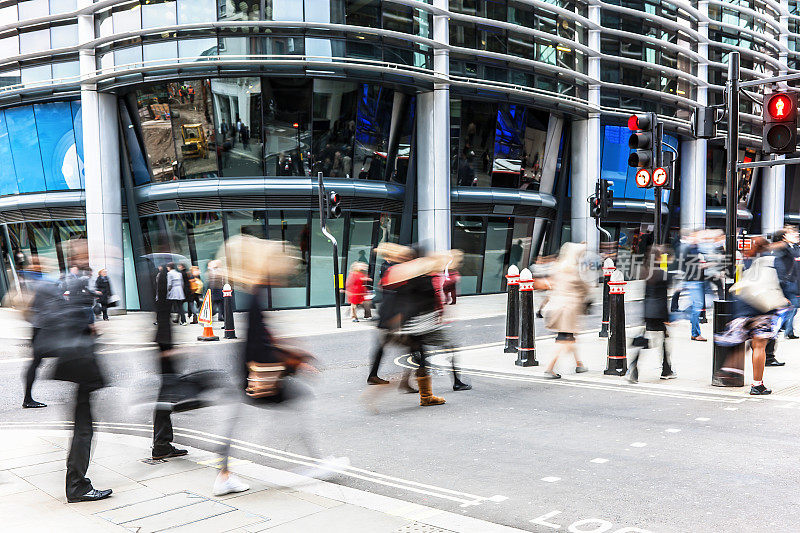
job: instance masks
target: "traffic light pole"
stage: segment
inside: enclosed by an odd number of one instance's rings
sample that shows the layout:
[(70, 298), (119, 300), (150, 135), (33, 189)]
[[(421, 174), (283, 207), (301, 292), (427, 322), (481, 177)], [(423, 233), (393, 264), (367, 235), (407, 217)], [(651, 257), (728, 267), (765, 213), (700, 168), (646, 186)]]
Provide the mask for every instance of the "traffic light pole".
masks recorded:
[[(738, 52), (731, 52), (729, 56), (728, 81), (726, 92), (728, 123), (726, 144), (727, 154), (727, 180), (726, 217), (726, 244), (727, 274), (729, 279), (734, 280), (737, 247), (736, 243), (737, 219), (738, 165), (739, 128), (740, 57)], [(727, 299), (728, 284), (724, 284), (725, 292), (724, 299)]]
[[(661, 195), (662, 186), (654, 186), (654, 227), (653, 238), (656, 245), (662, 244), (662, 193)], [(663, 154), (662, 150), (663, 128), (663, 124), (659, 121), (656, 125), (656, 135), (654, 141), (655, 162), (654, 169), (663, 167)]]
[(328, 230), (326, 225), (327, 221), (326, 198), (322, 172), (318, 172), (318, 190), (321, 232), (332, 242), (333, 262), (334, 286), (334, 295), (336, 319), (337, 328), (341, 328), (340, 290), (339, 277), (338, 243), (334, 236)]

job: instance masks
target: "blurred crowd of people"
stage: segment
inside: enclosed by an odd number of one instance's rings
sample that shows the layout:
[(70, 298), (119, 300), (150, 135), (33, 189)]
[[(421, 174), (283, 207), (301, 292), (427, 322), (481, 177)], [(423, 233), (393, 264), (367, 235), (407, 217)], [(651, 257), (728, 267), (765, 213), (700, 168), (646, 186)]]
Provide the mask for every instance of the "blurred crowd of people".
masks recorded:
[[(227, 240), (202, 277), (200, 268), (171, 254), (153, 254), (163, 256), (155, 268), (155, 363), (161, 383), (153, 407), (153, 460), (187, 455), (173, 444), (172, 414), (210, 405), (205, 396), (209, 391), (221, 392), (230, 405), (220, 472), (212, 489), (217, 496), (249, 489), (248, 485), (229, 472), (227, 458), (243, 404), (264, 407), (286, 403), (298, 406), (298, 428), (313, 457), (321, 454), (303, 414), (303, 401), (313, 395), (305, 377), (316, 372), (313, 355), (276, 337), (265, 317), (268, 287), (285, 284), (302, 262), (302, 252), (284, 243), (242, 235)], [(800, 233), (788, 226), (772, 235), (772, 242), (758, 236), (746, 250), (736, 284), (727, 288), (723, 234), (714, 230), (686, 231), (672, 247), (649, 243), (642, 271), (645, 283), (642, 331), (631, 342), (627, 380), (638, 382), (641, 351), (660, 345), (661, 379), (675, 379), (669, 347), (669, 324), (684, 317), (691, 322), (691, 341), (704, 342), (700, 330), (708, 292), (716, 290), (721, 298), (726, 294), (734, 301), (732, 321), (715, 337), (718, 345), (752, 349), (752, 395), (770, 394), (763, 382), (764, 365), (781, 366), (774, 356), (775, 338), (782, 327), (790, 340), (796, 338), (792, 323), (800, 297)], [(69, 270), (63, 276), (44, 258), (16, 254), (19, 288), (13, 303), (32, 325), (32, 359), (25, 375), (24, 408), (42, 408), (31, 394), (37, 371), (44, 358), (54, 358), (50, 378), (75, 383), (73, 435), (67, 460), (66, 493), (69, 502), (98, 500), (110, 496), (111, 489), (97, 490), (86, 477), (92, 442), (92, 394), (107, 384), (96, 356), (96, 315), (108, 320), (108, 309), (117, 301), (105, 270), (91, 271), (86, 241), (74, 240), (64, 244)], [(445, 399), (433, 394), (429, 357), (435, 352), (449, 355), (454, 392), (472, 389), (462, 380), (456, 357), (458, 344), (451, 330), (448, 306), (456, 303), (461, 251), (426, 252), (422, 247), (383, 242), (374, 251), (374, 284), (366, 252), (351, 264), (343, 292), (354, 321), (372, 318), (372, 302), (377, 302), (376, 338), (367, 385), (389, 385), (390, 381), (378, 376), (385, 351), (392, 346), (404, 351), (399, 389), (418, 394), (421, 407), (445, 404)], [(548, 329), (555, 332), (556, 349), (543, 374), (548, 379), (559, 379), (556, 367), (562, 355), (572, 356), (576, 374), (587, 372), (575, 338), (580, 331), (580, 319), (592, 305), (590, 296), (602, 257), (587, 251), (585, 243), (564, 243), (557, 257), (543, 258), (532, 266), (535, 289), (548, 292), (538, 311)], [(184, 361), (188, 350), (174, 342), (172, 325), (197, 323), (204, 294), (208, 291), (213, 308), (223, 322), (223, 287), (227, 282), (249, 295), (246, 313), (247, 329), (233, 372), (214, 369), (190, 372)], [(732, 354), (717, 372), (720, 381), (743, 379)], [(347, 458), (327, 457), (313, 475), (324, 475), (347, 465)], [(688, 295), (689, 305), (680, 310), (681, 293)]]

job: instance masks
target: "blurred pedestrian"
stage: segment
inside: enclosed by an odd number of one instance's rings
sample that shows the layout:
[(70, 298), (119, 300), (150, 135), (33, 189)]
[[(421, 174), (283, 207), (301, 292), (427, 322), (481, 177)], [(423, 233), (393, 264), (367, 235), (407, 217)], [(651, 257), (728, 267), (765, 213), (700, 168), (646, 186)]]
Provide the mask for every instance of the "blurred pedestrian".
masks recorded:
[[(786, 339), (795, 339), (799, 338), (794, 333), (794, 320), (797, 308), (800, 303), (800, 248), (798, 244), (800, 236), (795, 228), (788, 226), (775, 232), (773, 236), (773, 255), (775, 255), (775, 266), (782, 290), (787, 299), (791, 302), (792, 308), (785, 316), (781, 326), (785, 331)], [(772, 364), (768, 366), (781, 366)]]
[(187, 324), (183, 305), (185, 300), (184, 287), (184, 280), (182, 274), (176, 269), (176, 265), (171, 262), (167, 264), (167, 274), (166, 278), (167, 284), (167, 299), (170, 303), (172, 313), (176, 313), (179, 317), (173, 321), (183, 326)]
[(208, 288), (211, 292), (211, 297), (212, 311), (216, 310), (219, 322), (224, 325), (224, 303), (223, 287), (225, 282), (225, 278), (221, 268), (221, 264), (219, 260), (213, 260), (208, 263), (206, 275), (206, 280)]
[(457, 285), (460, 279), (459, 267), (463, 258), (463, 253), (459, 250), (453, 250), (451, 262), (446, 266), (441, 279), (442, 282), (441, 287), (444, 304), (455, 305), (457, 300)]
[(437, 344), (429, 338), (437, 335), (442, 327), (441, 318), (437, 308), (437, 297), (433, 282), (433, 276), (442, 271), (446, 262), (445, 257), (419, 257), (390, 267), (384, 277), (384, 286), (396, 290), (396, 315), (393, 319), (399, 324), (395, 334), (398, 340), (407, 346), (416, 357), (418, 367), (416, 373), (421, 406), (431, 406), (445, 404), (444, 398), (433, 396), (431, 377), (428, 372), (425, 344)]
[(86, 476), (89, 465), (93, 435), (91, 400), (92, 393), (105, 386), (105, 380), (95, 356), (94, 327), (91, 306), (94, 297), (88, 292), (86, 276), (76, 274), (90, 271), (87, 241), (79, 240), (67, 243), (69, 264), (76, 269), (67, 284), (69, 298), (65, 300), (60, 289), (53, 284), (43, 284), (37, 293), (34, 305), (38, 316), (37, 325), (40, 329), (37, 334), (33, 350), (56, 358), (53, 379), (76, 383), (73, 433), (67, 457), (66, 482), (66, 496), (69, 503), (101, 500), (111, 495), (112, 489), (97, 490)]
[(62, 291), (56, 281), (45, 277), (46, 267), (41, 263), (42, 259), (36, 256), (31, 257), (29, 262), (27, 257), (18, 258), (18, 274), (20, 286), (20, 292), (15, 305), (23, 312), (23, 316), (29, 321), (32, 327), (32, 357), (25, 374), (25, 390), (22, 408), (44, 408), (47, 404), (33, 400), (32, 391), (38, 369), (44, 357), (48, 355), (38, 348), (37, 338), (41, 331), (43, 319), (40, 307), (51, 298), (50, 293), (58, 294), (60, 300)]
[[(184, 263), (177, 263), (177, 269), (181, 276), (183, 284), (182, 285), (184, 295), (184, 299), (186, 306), (187, 320), (192, 319), (193, 313), (192, 300), (193, 302), (189, 272)], [(182, 303), (180, 307), (184, 307)]]
[[(739, 281), (732, 288), (731, 292), (734, 303), (734, 316), (722, 333), (715, 335), (715, 339), (718, 345), (735, 347), (750, 340), (752, 353), (753, 381), (750, 391), (750, 395), (767, 395), (772, 392), (762, 383), (766, 357), (765, 348), (769, 339), (774, 338), (784, 317), (792, 309), (782, 290), (775, 265), (775, 256), (769, 255), (770, 249), (768, 242), (762, 237), (753, 238), (752, 251), (753, 261), (750, 267), (743, 272)], [(732, 361), (725, 361), (716, 377), (723, 383), (736, 380), (743, 374), (742, 370), (735, 367)], [(729, 359), (736, 355), (733, 348)]]
[[(226, 260), (228, 278), (242, 285), (243, 289), (251, 293), (246, 339), (240, 354), (241, 376), (236, 381), (247, 402), (258, 407), (269, 407), (291, 401), (298, 409), (295, 413), (302, 439), (312, 456), (319, 456), (319, 450), (306, 422), (303, 418), (305, 413), (298, 407), (301, 401), (312, 396), (311, 388), (302, 381), (302, 374), (316, 371), (312, 365), (310, 355), (300, 350), (282, 343), (273, 336), (264, 316), (267, 300), (266, 291), (269, 284), (284, 284), (289, 275), (296, 271), (297, 261), (293, 253), (287, 252), (285, 244), (244, 235), (239, 235), (228, 240), (221, 250), (221, 254), (229, 254)], [(213, 492), (215, 496), (246, 491), (249, 487), (229, 470), (228, 461), (231, 439), (234, 432), (241, 399), (234, 406), (234, 416), (229, 417), (226, 437), (220, 453), (222, 457), (220, 471), (214, 483)], [(322, 460), (323, 465), (334, 464), (345, 466), (350, 461), (329, 459)]]
[(705, 306), (706, 280), (705, 269), (707, 265), (704, 255), (700, 252), (699, 243), (702, 235), (700, 231), (696, 231), (686, 236), (683, 248), (684, 289), (688, 292), (691, 302), (688, 311), (691, 327), (690, 339), (695, 341), (706, 342), (706, 338), (701, 335), (700, 324), (701, 313)]
[(156, 300), (155, 305), (157, 326), (155, 340), (158, 347), (158, 355), (157, 362), (159, 371), (160, 385), (157, 401), (153, 416), (153, 444), (151, 452), (152, 459), (162, 459), (187, 455), (188, 450), (175, 448), (172, 443), (174, 438), (171, 417), (172, 408), (163, 401), (170, 393), (170, 389), (175, 382), (177, 373), (173, 352), (174, 347), (173, 343), (171, 314), (173, 309), (173, 301), (168, 298), (169, 294), (168, 268), (164, 266), (159, 266), (156, 278)]
[(108, 313), (108, 309), (110, 305), (110, 300), (112, 296), (112, 291), (106, 268), (102, 269), (98, 272), (98, 276), (95, 282), (95, 290), (99, 293), (98, 302), (101, 307), (102, 317), (104, 321), (109, 321)]
[[(663, 245), (653, 245), (646, 255), (643, 276), (645, 283), (644, 310), (645, 332), (633, 341), (634, 351), (630, 359), (627, 377), (630, 382), (634, 383), (638, 382), (638, 363), (641, 351), (652, 346), (651, 342), (659, 333), (662, 352), (662, 364), (661, 379), (675, 379), (678, 375), (673, 371), (668, 346), (668, 336), (667, 325), (669, 321), (668, 300), (667, 296), (670, 282), (666, 258), (667, 250)], [(650, 338), (646, 335), (650, 332)]]
[(190, 290), (190, 304), (192, 312), (192, 319), (191, 324), (198, 324), (198, 318), (203, 298), (203, 291), (204, 285), (201, 276), (199, 266), (192, 266), (189, 276)]
[(353, 322), (359, 322), (358, 318), (357, 311), (360, 306), (364, 309), (364, 320), (371, 319), (370, 301), (367, 297), (367, 290), (366, 283), (372, 280), (367, 275), (368, 264), (362, 262), (356, 261), (351, 266), (345, 285), (345, 291), (348, 303), (349, 303)]
[(578, 331), (578, 318), (586, 311), (586, 299), (588, 292), (588, 287), (580, 274), (580, 266), (586, 245), (568, 242), (562, 245), (557, 259), (548, 278), (544, 282), (549, 291), (549, 301), (545, 310), (546, 328), (557, 332), (556, 341), (557, 348), (553, 357), (545, 372), (545, 378), (556, 379), (562, 377), (553, 370), (559, 357), (567, 352), (571, 352), (575, 360), (577, 373), (588, 372), (587, 368), (581, 360), (577, 351), (575, 335)]

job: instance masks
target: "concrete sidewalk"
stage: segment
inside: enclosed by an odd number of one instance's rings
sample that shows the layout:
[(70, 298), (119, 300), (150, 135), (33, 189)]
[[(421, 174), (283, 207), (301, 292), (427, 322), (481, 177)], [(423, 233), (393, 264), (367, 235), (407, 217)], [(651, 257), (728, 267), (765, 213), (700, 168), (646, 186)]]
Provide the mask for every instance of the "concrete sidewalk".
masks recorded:
[[(773, 390), (772, 396), (750, 397), (749, 392), (752, 375), (752, 367), (749, 351), (745, 358), (745, 388), (711, 387), (712, 363), (712, 342), (699, 342), (690, 340), (690, 328), (687, 321), (681, 321), (671, 326), (669, 342), (673, 369), (678, 375), (677, 379), (660, 380), (661, 356), (660, 344), (641, 353), (638, 384), (630, 384), (622, 377), (604, 375), (607, 359), (607, 339), (598, 337), (597, 329), (577, 335), (577, 345), (580, 356), (590, 372), (575, 375), (575, 361), (571, 355), (561, 356), (555, 370), (562, 375), (561, 381), (619, 386), (649, 390), (724, 395), (738, 398), (780, 400), (785, 404), (794, 403), (800, 409), (800, 360), (797, 356), (800, 340), (785, 340), (782, 335), (777, 343), (776, 358), (787, 363), (782, 367), (766, 367), (764, 384)], [(537, 332), (536, 355), (539, 365), (534, 367), (515, 366), (516, 354), (503, 354), (503, 343), (499, 342), (473, 347), (466, 347), (458, 352), (457, 362), (467, 375), (521, 378), (544, 379), (543, 374), (556, 349), (555, 337), (546, 332)], [(630, 340), (643, 331), (642, 325), (627, 329), (628, 343), (627, 353), (629, 361), (635, 349), (630, 346)], [(432, 357), (431, 362), (444, 369), (449, 367), (449, 355), (441, 353)], [(703, 336), (709, 339), (713, 338), (713, 327), (710, 322), (701, 327)]]
[(20, 429), (27, 424), (1, 423), (4, 438), (0, 440), (0, 513), (3, 531), (54, 531), (84, 533), (124, 531), (143, 533), (161, 531), (202, 533), (207, 532), (253, 533), (262, 531), (289, 533), (322, 531), (347, 533), (418, 532), (512, 533), (520, 530), (307, 477), (241, 460), (232, 460), (229, 467), (252, 487), (246, 492), (219, 497), (212, 496), (211, 491), (219, 460), (215, 454), (189, 447), (189, 456), (161, 461), (149, 460), (149, 438), (124, 434), (100, 432), (95, 440), (93, 457), (88, 474), (96, 488), (111, 488), (115, 491), (110, 498), (96, 502), (67, 504), (64, 494), (65, 458), (71, 432), (61, 429)]
[[(289, 310), (271, 311), (267, 313), (267, 318), (276, 335), (283, 337), (299, 337), (374, 329), (374, 323), (368, 321), (352, 322), (349, 316), (349, 307), (342, 307), (342, 329), (336, 329), (335, 307), (324, 307)], [(155, 314), (150, 312), (131, 312), (124, 315), (112, 316), (109, 321), (97, 321), (97, 328), (102, 334), (101, 340), (102, 344), (149, 345), (153, 342)], [(505, 293), (459, 297), (456, 305), (446, 306), (447, 317), (451, 320), (467, 320), (502, 316), (506, 314), (507, 297)], [(30, 337), (30, 325), (17, 310), (0, 307), (0, 322), (3, 326), (0, 339), (15, 344), (26, 342)], [(174, 325), (173, 336), (177, 344), (195, 343), (203, 328), (200, 324), (184, 326)], [(643, 282), (630, 282), (625, 300), (641, 299), (643, 291)], [(240, 338), (245, 329), (246, 317), (244, 313), (235, 313), (235, 326)], [(601, 286), (596, 286), (592, 294), (595, 302), (601, 302)], [(222, 323), (214, 322), (214, 333), (223, 338)], [(537, 305), (545, 295), (538, 292), (535, 296)]]

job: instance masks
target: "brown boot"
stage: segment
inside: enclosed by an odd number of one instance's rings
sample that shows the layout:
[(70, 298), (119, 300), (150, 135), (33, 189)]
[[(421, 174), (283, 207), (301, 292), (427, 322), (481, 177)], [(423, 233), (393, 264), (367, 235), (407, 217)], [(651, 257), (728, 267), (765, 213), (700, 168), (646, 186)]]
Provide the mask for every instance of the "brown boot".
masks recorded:
[(445, 403), (445, 399), (440, 397), (434, 396), (432, 393), (431, 380), (431, 376), (418, 376), (417, 379), (420, 395), (420, 406), (427, 406), (440, 405)]

